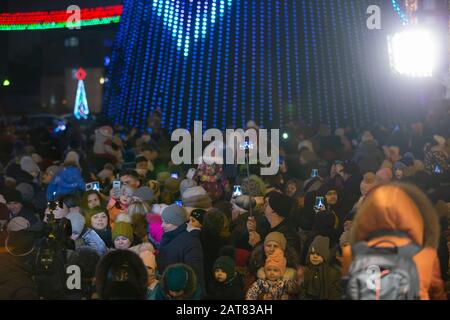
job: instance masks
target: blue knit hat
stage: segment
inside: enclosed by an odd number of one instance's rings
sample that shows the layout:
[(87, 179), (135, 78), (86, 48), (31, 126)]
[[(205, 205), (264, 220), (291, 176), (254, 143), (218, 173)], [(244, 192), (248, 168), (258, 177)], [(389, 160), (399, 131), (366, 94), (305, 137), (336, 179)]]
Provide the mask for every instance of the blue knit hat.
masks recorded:
[(166, 283), (168, 290), (176, 292), (180, 291), (185, 289), (187, 285), (189, 276), (187, 271), (184, 267), (183, 265), (175, 265), (177, 266), (170, 267), (166, 270), (165, 277)]

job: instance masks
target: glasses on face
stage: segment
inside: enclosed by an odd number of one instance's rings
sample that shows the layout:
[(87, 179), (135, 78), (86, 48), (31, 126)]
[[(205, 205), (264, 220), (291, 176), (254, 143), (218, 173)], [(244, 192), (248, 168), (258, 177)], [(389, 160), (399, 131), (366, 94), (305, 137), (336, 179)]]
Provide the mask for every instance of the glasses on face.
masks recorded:
[(337, 195), (337, 192), (335, 191), (329, 191), (329, 193), (328, 191), (326, 195), (329, 196), (333, 196)]
[(123, 236), (119, 236), (115, 238), (115, 241), (124, 241), (128, 240), (128, 238)]

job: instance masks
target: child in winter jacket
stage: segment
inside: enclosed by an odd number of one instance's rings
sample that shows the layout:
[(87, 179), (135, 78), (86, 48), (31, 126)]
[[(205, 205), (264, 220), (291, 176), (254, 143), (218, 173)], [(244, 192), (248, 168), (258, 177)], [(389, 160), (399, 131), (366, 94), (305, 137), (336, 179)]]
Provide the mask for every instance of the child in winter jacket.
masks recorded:
[(114, 224), (117, 218), (120, 214), (127, 213), (128, 208), (131, 203), (133, 199), (133, 191), (129, 187), (123, 186), (118, 194), (112, 195), (107, 207), (110, 219), (110, 224), (111, 228), (114, 228)]
[(286, 270), (286, 259), (281, 249), (276, 249), (273, 254), (267, 257), (264, 270), (266, 275), (265, 279), (258, 279), (250, 288), (247, 292), (246, 300), (287, 300), (290, 293), (296, 291), (297, 285), (295, 281), (289, 280), (282, 280)]
[(341, 278), (341, 272), (338, 267), (330, 262), (329, 238), (321, 236), (317, 236), (313, 241), (308, 251), (307, 262), (304, 272), (304, 279), (300, 288), (300, 300), (337, 300), (342, 298), (342, 290), (340, 282)]
[(235, 261), (231, 257), (227, 256), (220, 256), (216, 261), (212, 270), (214, 278), (214, 281), (209, 283), (207, 291), (207, 299), (216, 300), (242, 300), (244, 297), (243, 286), (243, 282), (241, 276), (236, 272), (235, 267)]

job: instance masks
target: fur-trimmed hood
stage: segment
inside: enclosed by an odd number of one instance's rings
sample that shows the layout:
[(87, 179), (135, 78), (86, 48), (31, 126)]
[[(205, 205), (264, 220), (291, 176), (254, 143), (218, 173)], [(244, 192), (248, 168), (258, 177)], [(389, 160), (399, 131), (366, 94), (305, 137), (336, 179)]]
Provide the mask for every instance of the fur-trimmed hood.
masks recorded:
[[(96, 288), (98, 296), (102, 299), (117, 299), (121, 300), (130, 299), (145, 299), (147, 291), (147, 270), (139, 256), (133, 252), (128, 250), (114, 250), (105, 255), (101, 260), (97, 267), (96, 274)], [(129, 277), (124, 281), (124, 277)], [(115, 281), (111, 280), (118, 279)]]
[(169, 291), (167, 287), (167, 271), (173, 268), (182, 266), (186, 270), (188, 274), (188, 278), (186, 286), (184, 290), (184, 294), (176, 300), (190, 300), (195, 296), (198, 291), (198, 283), (196, 275), (194, 271), (190, 266), (185, 264), (177, 263), (178, 264), (173, 264), (166, 268), (163, 274), (159, 283), (161, 289), (167, 297)]
[(436, 212), (430, 201), (427, 199), (426, 195), (413, 185), (400, 183), (394, 183), (381, 186), (372, 191), (362, 204), (357, 213), (353, 222), (352, 228), (351, 239), (352, 243), (363, 240), (367, 240), (370, 233), (382, 230), (398, 230), (406, 232), (416, 243), (422, 246), (427, 247), (437, 248), (439, 240), (440, 231)]

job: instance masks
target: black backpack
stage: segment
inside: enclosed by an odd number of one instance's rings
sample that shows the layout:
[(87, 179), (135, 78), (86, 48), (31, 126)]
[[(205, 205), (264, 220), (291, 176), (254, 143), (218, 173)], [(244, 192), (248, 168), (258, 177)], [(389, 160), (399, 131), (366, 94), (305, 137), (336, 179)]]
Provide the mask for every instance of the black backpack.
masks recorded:
[[(412, 243), (405, 246), (397, 247), (393, 242), (382, 240), (369, 247), (364, 241), (356, 243), (352, 248), (353, 260), (348, 274), (344, 279), (346, 298), (352, 300), (417, 300), (420, 296), (420, 288), (419, 277), (415, 263), (412, 258), (422, 249), (417, 244)], [(405, 238), (410, 238), (406, 233), (399, 231), (381, 231), (371, 234), (370, 239), (374, 239), (383, 236), (395, 236)], [(389, 247), (380, 247), (381, 242), (391, 244)]]

